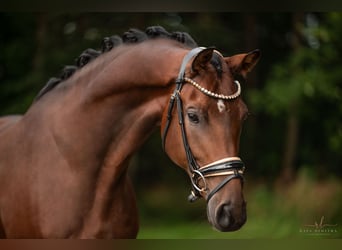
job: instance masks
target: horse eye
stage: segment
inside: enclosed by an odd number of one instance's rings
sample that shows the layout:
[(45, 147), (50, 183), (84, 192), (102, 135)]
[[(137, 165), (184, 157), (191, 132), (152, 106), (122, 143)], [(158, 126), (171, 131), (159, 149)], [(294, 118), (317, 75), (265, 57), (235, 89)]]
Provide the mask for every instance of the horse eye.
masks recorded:
[(196, 124), (199, 123), (199, 118), (197, 114), (190, 112), (188, 113), (188, 117), (191, 122)]

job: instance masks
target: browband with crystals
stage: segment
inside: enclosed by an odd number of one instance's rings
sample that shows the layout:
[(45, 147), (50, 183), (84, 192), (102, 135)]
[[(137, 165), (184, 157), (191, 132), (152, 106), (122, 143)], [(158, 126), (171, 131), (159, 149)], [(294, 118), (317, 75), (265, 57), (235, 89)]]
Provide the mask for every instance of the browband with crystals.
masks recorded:
[(241, 87), (239, 81), (235, 80), (234, 82), (235, 82), (237, 86), (237, 90), (234, 94), (230, 95), (217, 94), (217, 93), (212, 92), (205, 88), (201, 86), (195, 81), (189, 78), (185, 77), (184, 76), (184, 81), (185, 81), (191, 84), (198, 89), (203, 93), (211, 97), (224, 100), (232, 100), (237, 98), (241, 93)]

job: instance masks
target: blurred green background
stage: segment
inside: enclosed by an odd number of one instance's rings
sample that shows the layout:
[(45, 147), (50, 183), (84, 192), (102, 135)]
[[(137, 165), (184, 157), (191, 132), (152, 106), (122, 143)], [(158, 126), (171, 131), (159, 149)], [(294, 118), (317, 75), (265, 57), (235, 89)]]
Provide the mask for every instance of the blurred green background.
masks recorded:
[(260, 13), (48, 13), (2, 12), (0, 16), (0, 115), (23, 113), (28, 109), (34, 97), (51, 76), (57, 76), (64, 65), (73, 64), (78, 55), (86, 48), (99, 48), (103, 37), (122, 33), (131, 28), (143, 29), (152, 25), (161, 25), (170, 31), (185, 31), (191, 34), (200, 46), (214, 46), (227, 56), (260, 48), (263, 56), (243, 88), (244, 98), (252, 114), (245, 124), (241, 139), (240, 154), (247, 167), (245, 195), (247, 201), (248, 221), (242, 229), (233, 233), (220, 233), (212, 229), (206, 218), (206, 205), (203, 200), (191, 205), (186, 200), (190, 187), (190, 183), (185, 173), (172, 163), (162, 151), (159, 130), (155, 133), (134, 157), (129, 170), (135, 186), (140, 214), (141, 228), (137, 238), (342, 238), (342, 156), (342, 59), (342, 13), (336, 12), (314, 13), (274, 13), (270, 12)]

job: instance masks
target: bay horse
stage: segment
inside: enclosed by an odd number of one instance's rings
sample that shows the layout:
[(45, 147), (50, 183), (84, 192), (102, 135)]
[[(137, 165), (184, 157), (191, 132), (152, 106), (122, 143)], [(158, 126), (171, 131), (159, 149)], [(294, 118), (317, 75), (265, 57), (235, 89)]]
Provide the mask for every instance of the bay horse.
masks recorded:
[(241, 97), (241, 87), (237, 77), (245, 77), (258, 61), (260, 54), (258, 50), (247, 53), (226, 57), (213, 48), (198, 47), (189, 34), (181, 32), (168, 32), (160, 26), (152, 26), (143, 31), (131, 29), (120, 36), (106, 37), (101, 51), (89, 49), (84, 51), (73, 66), (67, 66), (59, 77), (51, 78), (35, 99), (25, 114), (0, 118), (0, 238), (136, 238), (139, 228), (138, 215), (134, 191), (127, 172), (130, 159), (156, 128), (160, 127), (163, 147), (170, 159), (189, 174), (192, 190), (189, 200), (193, 201), (200, 197), (207, 199), (207, 217), (212, 226), (220, 231), (236, 231), (246, 222), (246, 204), (242, 193), (244, 164), (238, 156), (241, 127), (249, 112)]

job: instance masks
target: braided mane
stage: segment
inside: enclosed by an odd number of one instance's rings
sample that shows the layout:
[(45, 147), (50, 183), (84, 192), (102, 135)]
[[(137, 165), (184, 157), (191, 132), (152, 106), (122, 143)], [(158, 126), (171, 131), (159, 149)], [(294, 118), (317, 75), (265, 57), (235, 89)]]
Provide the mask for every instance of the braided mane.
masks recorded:
[(91, 61), (103, 54), (122, 44), (139, 43), (149, 39), (160, 38), (166, 38), (170, 39), (175, 40), (188, 46), (192, 48), (197, 46), (197, 44), (191, 36), (187, 33), (178, 31), (170, 33), (160, 26), (151, 26), (146, 29), (145, 32), (137, 29), (130, 29), (121, 36), (115, 35), (109, 37), (105, 37), (102, 41), (102, 46), (101, 50), (97, 50), (89, 48), (83, 51), (80, 55), (75, 61), (75, 65), (68, 65), (64, 67), (62, 71), (58, 77), (51, 77), (46, 84), (40, 91), (35, 98), (34, 101), (36, 101), (59, 84), (65, 80), (71, 77), (78, 69), (83, 67)]

